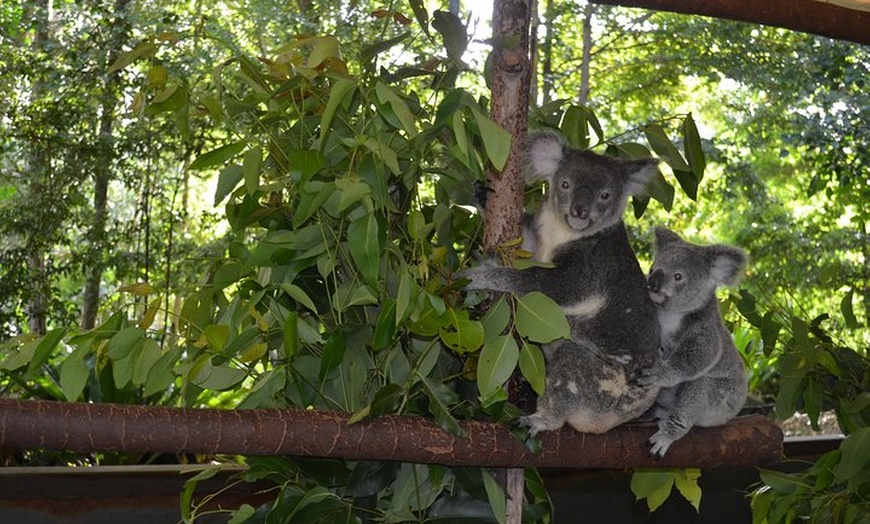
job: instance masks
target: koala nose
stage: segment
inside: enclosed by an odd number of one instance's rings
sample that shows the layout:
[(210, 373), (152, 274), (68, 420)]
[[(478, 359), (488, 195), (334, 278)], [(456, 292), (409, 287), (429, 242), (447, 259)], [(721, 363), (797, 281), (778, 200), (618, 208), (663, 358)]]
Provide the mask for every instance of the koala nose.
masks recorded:
[(571, 215), (578, 218), (583, 219), (587, 219), (589, 215), (589, 211), (588, 207), (578, 205), (571, 208)]
[(661, 269), (657, 269), (653, 271), (648, 280), (648, 287), (651, 291), (658, 292), (664, 280), (665, 274)]

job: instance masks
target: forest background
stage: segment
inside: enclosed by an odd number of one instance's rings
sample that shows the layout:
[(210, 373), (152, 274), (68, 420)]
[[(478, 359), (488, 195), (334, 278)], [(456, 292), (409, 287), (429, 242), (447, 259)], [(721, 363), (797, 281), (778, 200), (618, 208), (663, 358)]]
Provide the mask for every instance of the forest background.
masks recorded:
[[(473, 204), (470, 185), (498, 155), (485, 139), (486, 63), (490, 33), (484, 14), (463, 6), (454, 18), (434, 16), (429, 30), (414, 7), (449, 10), (449, 6), (335, 1), (192, 3), (117, 1), (52, 2), (41, 0), (0, 5), (0, 347), (4, 352), (0, 393), (5, 396), (222, 406), (282, 405), (274, 397), (292, 379), (273, 381), (267, 358), (277, 343), (292, 359), (307, 343), (319, 359), (343, 342), (353, 346), (353, 331), (321, 341), (315, 323), (292, 318), (300, 334), (269, 323), (298, 313), (258, 306), (257, 290), (245, 284), (264, 280), (255, 245), (262, 239), (281, 244), (262, 213), (292, 183), (259, 175), (268, 161), (233, 145), (255, 141), (273, 121), (248, 119), (257, 103), (245, 91), (277, 87), (261, 79), (283, 67), (301, 76), (340, 73), (380, 82), (372, 99), (385, 123), (409, 132), (427, 106), (445, 110), (451, 92), (469, 120), (470, 139), (490, 157), (429, 170), (413, 185), (393, 165), (384, 143), (343, 144), (349, 152), (361, 148), (385, 165), (412, 190), (405, 209), (416, 224), (408, 233), (415, 255), (413, 272), (395, 275), (415, 275), (414, 294), (433, 292), (432, 275), (457, 270), (477, 241), (479, 217), (457, 206)], [(870, 93), (870, 51), (863, 46), (772, 28), (679, 15), (550, 0), (537, 5), (530, 125), (566, 128), (566, 119), (583, 115), (585, 132), (574, 138), (601, 152), (609, 145), (626, 154), (643, 142), (660, 155), (668, 148), (653, 142), (652, 125), (683, 147), (688, 117), (697, 127), (706, 163), (693, 181), (664, 166), (668, 184), (629, 223), (641, 259), (649, 261), (652, 224), (663, 224), (696, 241), (733, 243), (747, 249), (753, 261), (740, 293), (729, 294), (723, 305), (750, 370), (754, 398), (817, 414), (825, 408), (860, 414), (866, 407), (827, 380), (782, 380), (800, 364), (786, 349), (826, 344), (865, 360), (869, 343), (870, 275), (867, 222), (870, 217)], [(331, 308), (339, 319), (381, 298), (363, 254), (349, 249), (348, 259), (375, 292), (342, 296), (340, 305), (323, 305), (307, 286), (287, 284), (282, 291), (310, 313)], [(247, 318), (264, 334), (261, 339), (204, 319), (196, 336), (177, 336), (188, 346), (213, 350), (204, 361), (169, 353), (164, 342), (186, 328), (184, 318), (242, 318), (236, 298), (253, 304)], [(336, 199), (333, 216), (351, 237), (361, 229), (383, 236), (388, 222), (362, 222), (354, 202)], [(135, 341), (137, 359), (166, 368), (147, 377), (117, 364)], [(371, 310), (376, 351), (390, 346), (399, 336)], [(838, 376), (853, 364), (834, 350), (811, 360)], [(411, 385), (400, 393), (375, 388), (367, 400), (388, 398), (404, 409), (415, 393)], [(107, 355), (81, 342), (98, 326), (110, 333)], [(457, 400), (423, 379), (423, 394), (434, 404), (457, 405)], [(152, 350), (116, 315), (121, 310), (158, 341)], [(340, 186), (346, 198), (372, 198), (379, 210), (378, 188)], [(331, 364), (313, 364), (312, 376), (325, 383), (346, 355)], [(442, 341), (459, 354), (483, 345), (450, 339), (439, 324)], [(337, 403), (321, 390), (326, 406), (358, 412), (367, 401)], [(320, 160), (308, 160), (294, 176), (306, 177), (323, 168)], [(294, 227), (321, 216), (316, 209), (292, 216)], [(281, 60), (308, 45), (307, 61)], [(224, 292), (205, 307), (204, 288)], [(435, 234), (444, 249), (419, 247)], [(442, 182), (457, 165), (461, 174), (449, 183)], [(235, 342), (237, 356), (227, 364), (226, 352)], [(467, 312), (451, 328), (468, 326)], [(388, 85), (404, 92), (397, 103)], [(414, 317), (420, 337), (429, 330)], [(306, 404), (303, 391), (292, 402)], [(278, 329), (278, 343), (266, 335)]]

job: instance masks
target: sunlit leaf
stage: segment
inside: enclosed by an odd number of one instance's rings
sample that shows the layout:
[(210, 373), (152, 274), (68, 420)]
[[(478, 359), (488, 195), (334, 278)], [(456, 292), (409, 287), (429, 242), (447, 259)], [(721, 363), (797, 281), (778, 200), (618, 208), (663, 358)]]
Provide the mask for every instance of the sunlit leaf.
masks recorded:
[(65, 397), (67, 401), (73, 402), (79, 399), (88, 380), (90, 369), (81, 356), (73, 354), (66, 358), (61, 365), (60, 370), (60, 385)]
[(471, 109), (474, 115), (479, 128), (487, 156), (495, 169), (500, 172), (505, 166), (510, 154), (511, 146), (511, 136), (506, 130), (476, 109)]
[(481, 396), (487, 396), (505, 383), (510, 377), (517, 365), (519, 357), (519, 350), (512, 336), (500, 336), (485, 344), (479, 357), (477, 371), (477, 383)]
[(702, 495), (702, 491), (698, 483), (701, 473), (699, 469), (691, 468), (690, 469), (678, 470), (675, 476), (675, 486), (684, 498), (695, 508), (696, 512), (700, 512), (700, 504)]
[(637, 500), (646, 499), (648, 508), (650, 512), (654, 511), (660, 507), (669, 496), (675, 481), (675, 473), (670, 470), (636, 470), (632, 476), (630, 487)]
[(442, 341), (453, 350), (457, 352), (469, 352), (477, 350), (483, 344), (484, 332), (482, 324), (478, 321), (469, 319), (468, 310), (459, 310), (448, 307), (447, 314), (448, 324), (440, 329), (439, 334)]

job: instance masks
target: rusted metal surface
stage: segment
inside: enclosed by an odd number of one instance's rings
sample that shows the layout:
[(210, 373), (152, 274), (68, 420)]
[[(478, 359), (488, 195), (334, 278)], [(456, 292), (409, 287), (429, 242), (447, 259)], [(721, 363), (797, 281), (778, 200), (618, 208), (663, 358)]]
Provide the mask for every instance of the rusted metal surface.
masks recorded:
[(687, 436), (677, 442), (661, 460), (649, 457), (647, 440), (655, 430), (654, 424), (624, 425), (603, 435), (583, 434), (568, 428), (540, 435), (543, 452), (537, 455), (529, 451), (504, 425), (472, 421), (459, 422), (466, 436), (458, 437), (441, 430), (432, 420), (418, 417), (386, 416), (349, 425), (346, 413), (299, 410), (218, 410), (0, 399), (0, 446), (75, 451), (107, 451), (308, 456), (429, 463), (451, 466), (523, 467), (595, 469), (654, 467), (709, 467), (769, 464), (782, 457), (782, 432), (775, 422), (758, 414), (739, 418), (717, 428), (693, 428)]

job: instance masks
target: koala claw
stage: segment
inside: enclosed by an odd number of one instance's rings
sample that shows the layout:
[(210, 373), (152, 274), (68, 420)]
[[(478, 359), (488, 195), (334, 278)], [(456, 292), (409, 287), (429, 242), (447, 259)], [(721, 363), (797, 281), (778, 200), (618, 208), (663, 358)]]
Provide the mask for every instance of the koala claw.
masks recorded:
[(665, 454), (674, 440), (664, 435), (659, 431), (650, 437), (649, 442), (651, 444), (650, 455), (655, 458), (662, 458)]
[(529, 435), (534, 436), (543, 431), (551, 431), (560, 428), (565, 422), (557, 422), (539, 413), (536, 413), (531, 415), (521, 417), (519, 420), (519, 424), (529, 428)]
[(653, 369), (642, 369), (634, 372), (629, 381), (631, 385), (643, 388), (649, 388), (655, 385), (660, 385), (658, 376)]

